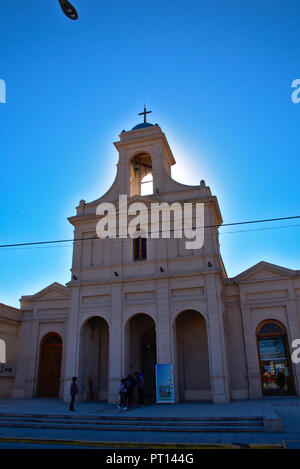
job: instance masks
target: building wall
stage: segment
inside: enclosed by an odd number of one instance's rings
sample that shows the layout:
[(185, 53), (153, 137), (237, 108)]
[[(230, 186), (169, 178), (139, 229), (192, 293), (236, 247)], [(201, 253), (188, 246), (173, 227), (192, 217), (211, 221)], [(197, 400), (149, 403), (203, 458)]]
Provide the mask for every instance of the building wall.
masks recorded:
[(64, 377), (63, 373), (65, 356), (65, 327), (68, 314), (69, 302), (69, 296), (67, 288), (59, 284), (53, 284), (37, 294), (21, 298), (21, 324), (18, 341), (16, 375), (11, 395), (16, 398), (30, 398), (37, 397), (38, 380), (40, 353), (40, 348), (43, 337), (49, 332), (55, 332), (59, 334), (63, 341), (63, 350), (60, 394), (61, 398), (63, 394), (63, 389)]
[[(300, 279), (298, 273), (262, 262), (253, 271), (253, 268), (238, 276), (234, 279), (230, 279), (226, 288), (226, 311), (228, 323), (233, 326), (229, 333), (231, 337), (230, 346), (230, 360), (232, 379), (232, 396), (236, 395), (236, 389), (245, 386), (247, 378), (248, 384), (248, 393), (250, 398), (262, 397), (262, 391), (256, 335), (257, 326), (265, 320), (272, 319), (277, 320), (283, 324), (287, 331), (290, 356), (293, 352), (292, 341), (300, 338), (300, 324), (299, 291)], [(300, 395), (299, 365), (292, 363), (292, 369), (295, 383), (296, 393)], [(238, 367), (235, 355), (244, 363), (243, 367)], [(243, 368), (246, 372), (245, 374), (238, 370)]]
[[(120, 378), (126, 377), (128, 373), (136, 370), (140, 363), (138, 355), (133, 359), (133, 349), (137, 350), (142, 333), (140, 330), (135, 330), (138, 325), (130, 326), (131, 320), (138, 314), (148, 315), (148, 320), (143, 320), (143, 330), (151, 324), (155, 324), (156, 330), (156, 342), (158, 363), (176, 363), (179, 351), (176, 333), (177, 325), (176, 319), (181, 312), (190, 311), (203, 320), (202, 326), (197, 327), (198, 321), (194, 321), (197, 329), (193, 329), (192, 322), (187, 317), (183, 322), (182, 327), (186, 329), (188, 334), (195, 336), (199, 335), (198, 341), (202, 344), (200, 350), (202, 356), (198, 359), (199, 370), (206, 370), (199, 387), (197, 382), (193, 387), (192, 378), (187, 379), (187, 391), (185, 398), (189, 400), (200, 399), (208, 400), (211, 396), (211, 385), (210, 368), (213, 375), (217, 375), (214, 364), (211, 358), (212, 353), (219, 353), (220, 361), (217, 366), (223, 366), (223, 357), (220, 351), (222, 344), (216, 333), (217, 327), (211, 330), (208, 340), (208, 325), (204, 318), (209, 318), (209, 310), (210, 306), (206, 291), (205, 276), (197, 273), (183, 278), (181, 274), (173, 275), (160, 273), (155, 276), (151, 275), (148, 280), (146, 276), (138, 278), (106, 281), (104, 286), (99, 283), (92, 288), (88, 286), (72, 287), (78, 299), (78, 321), (72, 321), (74, 331), (70, 332), (77, 359), (72, 361), (72, 370), (68, 373), (82, 376), (82, 368), (84, 361), (81, 355), (83, 342), (82, 331), (89, 319), (96, 317), (102, 317), (107, 323), (109, 327), (109, 402), (115, 402), (118, 392)], [(188, 341), (184, 348), (191, 347), (186, 353), (199, 354), (199, 349), (197, 341)], [(86, 379), (81, 379), (82, 386), (86, 389)], [(98, 352), (92, 352), (91, 346), (88, 352), (96, 357)], [(175, 379), (179, 372), (175, 365)], [(69, 399), (67, 386), (65, 400)], [(214, 352), (208, 352), (208, 341), (210, 349)], [(178, 389), (177, 399), (180, 397)], [(96, 289), (99, 295), (95, 295)], [(87, 366), (85, 362), (85, 372)]]
[(0, 303), (0, 338), (5, 342), (5, 353), (6, 357), (5, 364), (0, 367), (0, 397), (10, 397), (15, 375), (17, 342), (20, 324), (20, 310)]

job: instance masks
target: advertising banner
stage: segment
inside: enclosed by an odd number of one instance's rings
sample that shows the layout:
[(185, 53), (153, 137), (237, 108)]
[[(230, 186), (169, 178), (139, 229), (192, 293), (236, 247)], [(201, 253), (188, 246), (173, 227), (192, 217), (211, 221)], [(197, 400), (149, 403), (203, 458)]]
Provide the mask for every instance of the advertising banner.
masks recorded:
[(175, 403), (174, 396), (174, 392), (173, 369), (173, 364), (156, 364), (156, 403)]

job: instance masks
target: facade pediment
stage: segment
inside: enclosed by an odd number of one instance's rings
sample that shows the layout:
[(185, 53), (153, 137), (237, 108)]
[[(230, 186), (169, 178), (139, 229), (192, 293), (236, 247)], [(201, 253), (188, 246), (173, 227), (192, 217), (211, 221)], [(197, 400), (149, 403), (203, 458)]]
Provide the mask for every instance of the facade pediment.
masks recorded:
[(66, 294), (62, 294), (62, 292), (56, 289), (53, 289), (35, 298), (42, 299), (65, 299), (67, 295)]
[(234, 281), (238, 281), (242, 282), (244, 281), (269, 280), (283, 278), (288, 278), (295, 277), (296, 273), (294, 270), (289, 269), (273, 264), (268, 263), (264, 261), (261, 261), (233, 278)]
[(54, 283), (41, 290), (35, 294), (33, 295), (27, 296), (23, 296), (22, 299), (25, 300), (38, 300), (59, 299), (67, 299), (69, 296), (69, 292), (68, 288), (61, 284), (57, 282), (54, 282)]

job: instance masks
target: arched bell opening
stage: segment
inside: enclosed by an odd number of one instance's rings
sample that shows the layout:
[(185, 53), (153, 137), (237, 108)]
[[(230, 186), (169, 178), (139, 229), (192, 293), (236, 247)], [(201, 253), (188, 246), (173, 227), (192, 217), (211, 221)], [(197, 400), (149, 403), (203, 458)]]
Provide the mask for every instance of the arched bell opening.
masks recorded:
[(146, 153), (139, 153), (132, 158), (130, 162), (130, 196), (139, 195), (146, 195), (153, 194), (153, 185), (152, 164), (152, 160), (150, 154)]

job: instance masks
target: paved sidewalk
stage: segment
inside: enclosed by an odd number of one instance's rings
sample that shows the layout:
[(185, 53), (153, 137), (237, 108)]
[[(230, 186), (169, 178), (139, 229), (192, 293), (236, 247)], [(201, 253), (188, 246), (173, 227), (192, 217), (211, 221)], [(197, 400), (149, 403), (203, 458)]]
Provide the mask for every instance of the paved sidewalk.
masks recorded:
[(114, 416), (119, 414), (137, 417), (211, 417), (248, 417), (265, 416), (282, 406), (300, 405), (300, 398), (265, 399), (233, 401), (225, 404), (215, 404), (210, 402), (198, 403), (194, 402), (174, 404), (157, 404), (147, 405), (143, 407), (137, 406), (126, 411), (118, 409), (115, 405), (99, 402), (83, 402), (75, 403), (76, 412), (74, 413), (69, 411), (69, 405), (57, 399), (0, 399), (0, 413), (4, 412), (15, 413), (30, 413), (70, 415), (89, 415)]
[(171, 435), (167, 433), (147, 432), (139, 432), (80, 430), (63, 429), (58, 431), (54, 429), (0, 428), (0, 437), (36, 438), (69, 440), (99, 442), (117, 441), (122, 442), (159, 443), (170, 442), (186, 444), (214, 443), (219, 444), (279, 444), (283, 441), (287, 442), (285, 446), (289, 447), (289, 441), (293, 441), (292, 446), (300, 449), (300, 398), (282, 398), (234, 401), (228, 404), (199, 403), (165, 404), (137, 407), (127, 411), (120, 410), (110, 404), (95, 402), (84, 402), (76, 404), (76, 412), (70, 412), (67, 404), (59, 400), (43, 399), (0, 399), (0, 413), (5, 412), (19, 414), (26, 414), (33, 413), (55, 415), (90, 416), (115, 416), (119, 415), (137, 417), (175, 417), (179, 418), (188, 417), (245, 417), (268, 416), (275, 412), (281, 417), (284, 423), (284, 431), (280, 433), (225, 433), (175, 432)]

